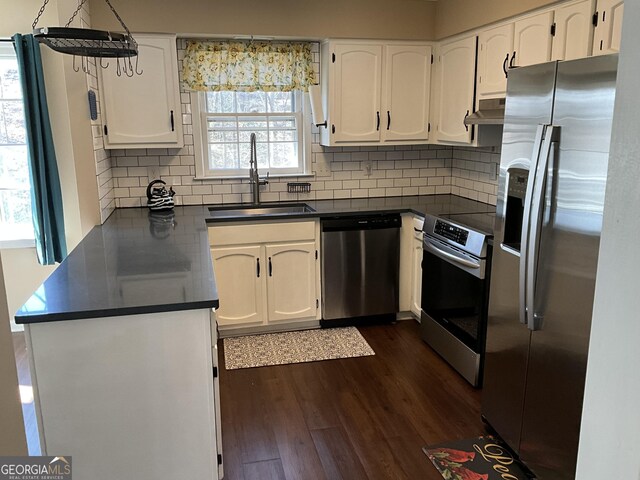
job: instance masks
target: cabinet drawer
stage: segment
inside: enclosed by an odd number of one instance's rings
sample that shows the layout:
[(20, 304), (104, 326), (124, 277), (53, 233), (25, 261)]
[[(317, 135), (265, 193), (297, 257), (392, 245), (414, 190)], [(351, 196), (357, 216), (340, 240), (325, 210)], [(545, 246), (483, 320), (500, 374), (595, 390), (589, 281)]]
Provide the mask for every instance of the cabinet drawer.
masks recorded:
[(284, 223), (278, 222), (255, 223), (249, 224), (241, 223), (231, 224), (209, 227), (208, 231), (209, 239), (209, 244), (212, 246), (233, 245), (281, 242), (288, 242), (302, 240), (315, 240), (316, 234), (316, 221), (304, 221), (300, 222), (288, 222)]

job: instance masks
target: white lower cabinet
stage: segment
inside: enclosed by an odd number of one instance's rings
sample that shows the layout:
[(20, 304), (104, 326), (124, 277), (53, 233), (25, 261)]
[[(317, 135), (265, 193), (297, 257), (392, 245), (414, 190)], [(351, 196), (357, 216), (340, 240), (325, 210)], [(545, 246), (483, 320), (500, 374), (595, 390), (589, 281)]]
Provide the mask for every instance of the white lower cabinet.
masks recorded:
[(264, 246), (267, 263), (267, 294), (268, 318), (269, 322), (315, 317), (317, 308), (316, 283), (316, 242), (305, 242), (280, 245), (268, 245)]
[(411, 290), (411, 312), (418, 318), (420, 318), (421, 310), (422, 273), (423, 244), (422, 239), (422, 234), (418, 235), (414, 235), (412, 246), (412, 254), (411, 261), (412, 267)]
[(315, 322), (320, 319), (320, 281), (318, 233), (319, 223), (313, 222), (246, 224), (216, 226), (209, 229), (211, 253), (221, 307), (216, 312), (220, 332), (240, 329), (267, 330), (271, 327), (284, 328), (288, 323)]
[(218, 288), (218, 295), (221, 300), (219, 309), (216, 311), (218, 324), (225, 325), (261, 324), (265, 321), (263, 301), (264, 282), (261, 277), (263, 269), (261, 265), (262, 247), (258, 245), (212, 248), (211, 252)]

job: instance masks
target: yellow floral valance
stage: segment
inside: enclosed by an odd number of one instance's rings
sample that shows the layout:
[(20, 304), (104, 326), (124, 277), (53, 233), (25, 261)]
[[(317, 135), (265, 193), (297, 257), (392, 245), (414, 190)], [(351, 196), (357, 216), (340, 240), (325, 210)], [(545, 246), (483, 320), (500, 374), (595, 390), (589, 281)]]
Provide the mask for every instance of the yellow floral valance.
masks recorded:
[(210, 41), (188, 41), (183, 63), (183, 79), (186, 89), (201, 91), (257, 91), (277, 91), (308, 90), (308, 86), (316, 83), (310, 43), (301, 42), (266, 42), (262, 41), (250, 42)]

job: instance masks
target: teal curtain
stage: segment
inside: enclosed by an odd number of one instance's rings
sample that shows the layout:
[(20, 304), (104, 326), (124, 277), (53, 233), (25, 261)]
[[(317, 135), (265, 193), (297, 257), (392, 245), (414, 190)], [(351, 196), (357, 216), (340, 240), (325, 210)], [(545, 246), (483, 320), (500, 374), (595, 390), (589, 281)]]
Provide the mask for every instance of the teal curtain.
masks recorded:
[(40, 263), (50, 265), (63, 260), (67, 254), (64, 226), (62, 195), (49, 115), (39, 43), (32, 35), (17, 34), (12, 37), (16, 51), (23, 94), (28, 146), (32, 211), (38, 257)]

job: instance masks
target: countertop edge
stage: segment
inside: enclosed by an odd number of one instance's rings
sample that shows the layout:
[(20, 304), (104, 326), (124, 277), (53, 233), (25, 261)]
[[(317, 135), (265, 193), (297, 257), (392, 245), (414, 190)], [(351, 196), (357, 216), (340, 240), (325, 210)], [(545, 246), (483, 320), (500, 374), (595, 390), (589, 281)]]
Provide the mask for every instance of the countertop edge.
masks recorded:
[(215, 308), (219, 308), (219, 300), (210, 300), (208, 301), (181, 303), (157, 305), (148, 305), (133, 307), (118, 307), (103, 309), (46, 314), (42, 315), (15, 316), (15, 323), (24, 325), (31, 324), (99, 318), (155, 313), (159, 313)]

